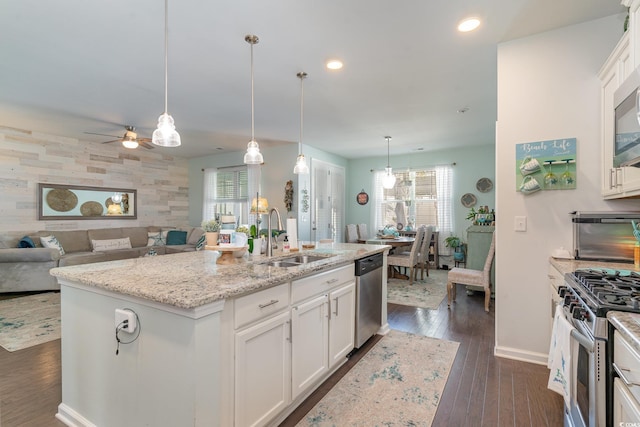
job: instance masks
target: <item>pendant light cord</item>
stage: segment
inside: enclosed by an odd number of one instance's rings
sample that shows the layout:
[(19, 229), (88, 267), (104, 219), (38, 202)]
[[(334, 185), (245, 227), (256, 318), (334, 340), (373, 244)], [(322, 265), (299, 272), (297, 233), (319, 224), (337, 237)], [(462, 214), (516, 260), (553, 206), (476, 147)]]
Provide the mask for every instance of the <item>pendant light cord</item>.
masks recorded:
[(255, 42), (251, 42), (251, 98), (251, 123), (252, 141), (255, 141), (254, 130), (254, 68), (253, 51), (253, 47)]
[(165, 109), (164, 113), (168, 115), (168, 0), (165, 0)]
[(388, 137), (386, 137), (388, 146), (388, 159), (387, 168), (391, 167), (390, 166), (390, 160), (389, 158), (390, 154), (389, 147), (390, 141), (389, 143), (390, 138)]
[(307, 73), (303, 72), (301, 72), (296, 75), (300, 78), (301, 84), (301, 97), (300, 106), (301, 104), (300, 111), (300, 129), (299, 150), (299, 154), (302, 154), (302, 149), (303, 127), (303, 116), (304, 94), (304, 87), (303, 82), (307, 75)]

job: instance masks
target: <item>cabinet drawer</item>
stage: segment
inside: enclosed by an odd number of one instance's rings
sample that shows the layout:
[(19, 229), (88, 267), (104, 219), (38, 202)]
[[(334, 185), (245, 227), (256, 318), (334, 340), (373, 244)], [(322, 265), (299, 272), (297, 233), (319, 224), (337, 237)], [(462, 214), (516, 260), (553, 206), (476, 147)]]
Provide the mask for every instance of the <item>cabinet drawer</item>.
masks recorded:
[(640, 401), (640, 356), (636, 350), (624, 339), (617, 331), (614, 335), (614, 363), (621, 372), (621, 377), (624, 376), (631, 384), (626, 384), (629, 390), (636, 400)]
[(235, 302), (234, 319), (234, 324), (236, 329), (286, 308), (289, 304), (289, 284), (285, 283), (275, 287), (237, 298)]
[(292, 302), (295, 303), (329, 290), (336, 286), (354, 279), (355, 268), (353, 264), (349, 265), (301, 279), (292, 282)]

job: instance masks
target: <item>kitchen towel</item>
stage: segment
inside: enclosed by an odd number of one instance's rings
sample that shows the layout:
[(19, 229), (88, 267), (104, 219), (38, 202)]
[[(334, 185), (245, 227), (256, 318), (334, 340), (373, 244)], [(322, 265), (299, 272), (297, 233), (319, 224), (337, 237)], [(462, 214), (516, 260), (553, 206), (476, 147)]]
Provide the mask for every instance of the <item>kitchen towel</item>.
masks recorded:
[(297, 233), (297, 220), (294, 218), (288, 218), (286, 221), (286, 229), (288, 237), (288, 240), (291, 248), (298, 248)]
[(558, 393), (564, 397), (565, 405), (570, 408), (571, 376), (571, 332), (575, 329), (571, 323), (565, 317), (562, 305), (560, 304), (556, 306), (551, 340), (547, 366), (550, 370), (550, 374), (548, 384), (548, 388)]

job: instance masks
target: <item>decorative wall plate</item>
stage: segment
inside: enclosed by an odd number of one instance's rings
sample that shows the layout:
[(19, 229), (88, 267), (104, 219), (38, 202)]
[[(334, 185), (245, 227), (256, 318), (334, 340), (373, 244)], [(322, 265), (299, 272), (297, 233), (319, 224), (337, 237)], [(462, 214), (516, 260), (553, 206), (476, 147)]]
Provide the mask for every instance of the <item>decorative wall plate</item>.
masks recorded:
[(369, 199), (369, 195), (363, 190), (359, 193), (357, 194), (356, 199), (358, 204), (361, 205), (365, 205), (368, 203)]
[(58, 212), (66, 212), (70, 211), (76, 207), (78, 202), (78, 199), (75, 193), (67, 189), (58, 188), (54, 188), (49, 191), (46, 196), (46, 201), (49, 207), (54, 210)]
[(461, 198), (461, 202), (464, 207), (469, 208), (474, 207), (477, 201), (477, 200), (475, 195), (471, 193), (465, 193)]
[(492, 181), (488, 178), (482, 178), (477, 181), (476, 186), (477, 190), (482, 193), (486, 193), (492, 190), (493, 189), (493, 185)]

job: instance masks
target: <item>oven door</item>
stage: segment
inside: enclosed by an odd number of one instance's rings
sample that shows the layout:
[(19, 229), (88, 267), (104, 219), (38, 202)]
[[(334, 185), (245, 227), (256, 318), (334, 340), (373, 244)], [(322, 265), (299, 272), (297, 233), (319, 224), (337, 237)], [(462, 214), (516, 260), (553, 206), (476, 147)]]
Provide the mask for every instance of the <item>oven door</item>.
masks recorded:
[(572, 377), (570, 407), (565, 409), (565, 426), (580, 427), (596, 427), (605, 425), (606, 400), (605, 395), (606, 364), (605, 341), (594, 339), (589, 330), (579, 321), (572, 321), (575, 328), (571, 334), (571, 346), (572, 350), (571, 369)]

